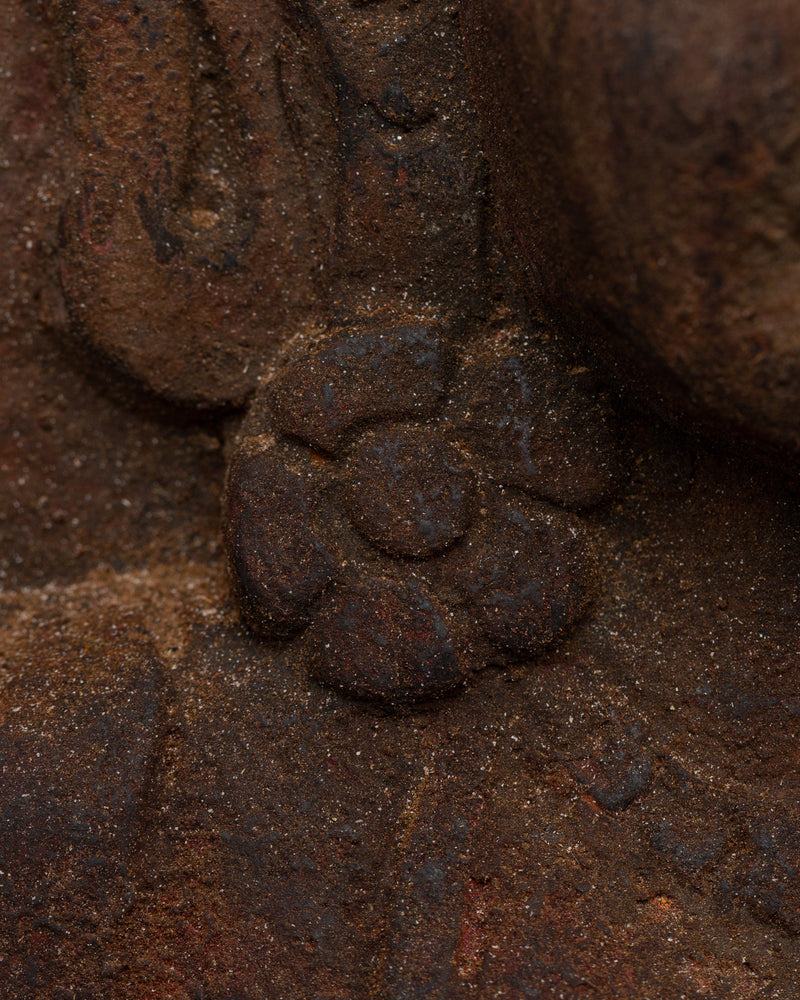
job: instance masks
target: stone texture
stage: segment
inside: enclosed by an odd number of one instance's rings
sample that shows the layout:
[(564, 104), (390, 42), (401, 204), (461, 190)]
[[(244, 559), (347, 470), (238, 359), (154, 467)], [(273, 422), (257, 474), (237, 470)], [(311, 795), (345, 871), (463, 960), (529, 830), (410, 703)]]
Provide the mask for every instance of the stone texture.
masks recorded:
[(124, 616), (103, 618), (89, 613), (82, 623), (38, 617), (27, 642), (16, 640), (14, 654), (3, 663), (9, 682), (3, 686), (0, 704), (0, 894), (2, 900), (0, 978), (7, 993), (23, 1000), (48, 995), (72, 996), (89, 982), (98, 983), (120, 964), (116, 929), (137, 900), (130, 869), (136, 849), (151, 771), (158, 758), (160, 669), (147, 636)]
[[(308, 101), (302, 48), (275, 3), (189, 5), (155, 1), (120, 8), (89, 0), (71, 5), (52, 5), (72, 74), (69, 107), (72, 144), (69, 196), (62, 219), (59, 274), (69, 313), (71, 335), (101, 354), (119, 371), (175, 401), (203, 408), (242, 403), (297, 317), (320, 293), (315, 281), (321, 249), (318, 217), (308, 211), (316, 173), (307, 159), (302, 170), (292, 139), (286, 103)], [(283, 66), (291, 59), (294, 90), (289, 96)]]
[[(555, 650), (480, 673), (456, 697), (392, 711), (354, 701), (315, 683), (294, 647), (265, 644), (239, 623), (224, 572), (217, 507), (224, 470), (219, 440), (234, 440), (236, 421), (180, 422), (174, 412), (112, 392), (99, 364), (80, 366), (53, 347), (50, 248), (56, 247), (58, 115), (42, 97), (58, 91), (43, 69), (54, 64), (40, 7), (11, 2), (0, 10), (12, 76), (1, 76), (4, 154), (10, 162), (2, 219), (2, 357), (3, 482), (0, 492), (5, 569), (0, 596), (0, 986), (23, 1000), (233, 1000), (436, 996), (574, 998), (794, 1000), (799, 976), (796, 639), (800, 556), (796, 485), (743, 453), (735, 462), (618, 400), (632, 471), (608, 498), (579, 515), (597, 555), (598, 594), (591, 614)], [(375, 93), (385, 114), (409, 123), (425, 116), (425, 92), (404, 104), (387, 71)], [(333, 460), (283, 440), (277, 454), (302, 472), (328, 470)], [(354, 7), (366, 26), (384, 4)], [(44, 496), (57, 498), (64, 519), (49, 518)], [(45, 493), (37, 476), (43, 468), (54, 485)]]
[(524, 284), (559, 313), (566, 327), (591, 341), (646, 400), (681, 423), (702, 421), (706, 428), (797, 454), (799, 447), (800, 338), (797, 331), (799, 254), (796, 226), (798, 156), (797, 123), (800, 113), (800, 11), (790, 0), (774, 0), (757, 11), (745, 0), (714, 0), (698, 7), (673, 0), (622, 2), (514, 0), (468, 0), (464, 28), (477, 97), (501, 202), (503, 221), (519, 256)]

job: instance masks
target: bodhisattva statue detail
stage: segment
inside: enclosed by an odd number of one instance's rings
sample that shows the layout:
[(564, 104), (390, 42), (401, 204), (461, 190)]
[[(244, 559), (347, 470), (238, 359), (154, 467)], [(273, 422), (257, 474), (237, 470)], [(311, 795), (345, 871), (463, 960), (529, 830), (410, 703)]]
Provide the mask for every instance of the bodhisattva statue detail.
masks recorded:
[(141, 386), (179, 405), (212, 410), (248, 406), (230, 450), (224, 517), (232, 583), (243, 617), (265, 640), (292, 642), (315, 678), (353, 695), (393, 702), (430, 697), (454, 688), (486, 663), (536, 656), (588, 612), (598, 580), (582, 511), (607, 501), (626, 474), (627, 449), (587, 343), (627, 382), (673, 417), (745, 434), (772, 449), (797, 450), (800, 356), (795, 287), (800, 270), (796, 228), (800, 14), (793, 3), (775, 2), (771, 21), (738, 0), (714, 0), (698, 12), (674, 0), (596, 6), (589, 0), (470, 0), (466, 3), (334, 0), (148, 1), (132, 6), (79, 0), (55, 6), (72, 72), (75, 174), (63, 220), (61, 273), (72, 335)]

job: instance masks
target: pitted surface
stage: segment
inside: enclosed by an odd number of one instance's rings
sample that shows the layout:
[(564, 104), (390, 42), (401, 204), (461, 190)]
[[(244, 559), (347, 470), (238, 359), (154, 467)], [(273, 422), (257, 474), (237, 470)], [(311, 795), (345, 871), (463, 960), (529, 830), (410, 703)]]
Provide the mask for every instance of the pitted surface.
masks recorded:
[[(40, 6), (13, 2), (1, 6), (0, 118), (7, 195), (0, 222), (2, 392), (0, 396), (0, 819), (0, 981), (18, 1000), (143, 1000), (233, 1000), (438, 996), (448, 1000), (505, 996), (604, 1000), (795, 1000), (800, 972), (798, 925), (797, 615), (799, 554), (797, 488), (741, 451), (732, 456), (677, 437), (654, 418), (622, 405), (620, 418), (631, 434), (632, 477), (619, 480), (608, 504), (581, 505), (581, 523), (596, 552), (598, 589), (590, 616), (544, 654), (481, 673), (454, 697), (387, 712), (314, 683), (292, 646), (263, 642), (238, 623), (225, 578), (218, 510), (229, 421), (188, 422), (141, 398), (113, 396), (97, 362), (66, 360), (48, 334), (61, 318), (53, 266), (59, 202), (72, 194), (57, 113), (62, 84)], [(379, 13), (416, 20), (393, 34), (380, 79), (362, 73), (366, 111), (407, 129), (417, 148), (433, 133), (443, 62), (419, 31), (429, 5), (306, 3), (305, 10), (352, 12), (369, 29)], [(487, 499), (505, 488), (499, 470), (476, 461), (481, 487), (474, 521), (419, 584), (450, 628), (441, 596), (460, 614), (453, 572)], [(332, 460), (283, 440), (274, 451), (290, 472), (322, 485), (311, 514), (342, 509), (342, 479)], [(205, 7), (237, 29), (220, 39), (243, 77), (258, 70), (247, 19), (265, 7), (237, 2)], [(284, 41), (279, 50), (297, 131), (328, 136), (309, 105)], [(437, 425), (470, 454), (479, 437), (444, 404)], [(383, 555), (354, 531), (352, 553), (385, 580)], [(449, 5), (436, 5), (436, 44), (452, 55)], [(350, 523), (338, 513), (327, 521), (337, 553)], [(412, 53), (415, 79), (399, 79), (403, 49)], [(400, 177), (398, 156), (374, 176)], [(419, 154), (408, 179), (418, 187), (425, 157)]]
[[(598, 503), (613, 484), (619, 487), (622, 449), (598, 415), (593, 396), (571, 380), (563, 358), (546, 355), (548, 377), (525, 383), (529, 406), (522, 414), (531, 436), (553, 433), (545, 414), (558, 408), (561, 454), (584, 438), (587, 426), (599, 427), (593, 453), (616, 476), (596, 475), (589, 456), (587, 478), (557, 462), (543, 465), (534, 478), (522, 479), (523, 489), (506, 490), (497, 474), (498, 462), (516, 468), (515, 444), (489, 428), (477, 439), (473, 420), (484, 420), (485, 410), (467, 408), (467, 386), (476, 391), (475, 370), (517, 370), (522, 332), (513, 331), (467, 350), (457, 342), (441, 345), (453, 361), (451, 394), (443, 393), (435, 372), (422, 365), (409, 383), (405, 414), (393, 408), (386, 423), (382, 381), (364, 378), (363, 362), (372, 367), (373, 344), (381, 344), (375, 370), (406, 351), (408, 330), (390, 327), (359, 338), (338, 331), (313, 357), (352, 359), (354, 343), (359, 364), (339, 367), (336, 399), (360, 401), (355, 407), (308, 407), (316, 424), (315, 441), (338, 439), (341, 412), (360, 417), (352, 438), (339, 446), (340, 458), (326, 457), (301, 443), (304, 435), (286, 432), (285, 411), (275, 410), (287, 383), (302, 385), (303, 362), (292, 360), (262, 387), (241, 430), (228, 478), (225, 509), (231, 577), (245, 619), (266, 639), (297, 637), (293, 647), (318, 680), (359, 697), (397, 705), (449, 693), (487, 664), (539, 654), (568, 635), (590, 608), (598, 587), (591, 540), (580, 518), (530, 495), (567, 495)], [(419, 423), (416, 399), (438, 402), (427, 424)], [(563, 382), (570, 382), (570, 406), (563, 409)], [(254, 490), (253, 469), (264, 484)], [(311, 382), (319, 381), (312, 362)], [(513, 400), (500, 404), (512, 412)]]
[(348, 502), (355, 524), (379, 547), (397, 556), (426, 557), (442, 551), (462, 536), (468, 526), (474, 499), (475, 484), (470, 474), (468, 457), (435, 431), (414, 429), (373, 431), (358, 442), (347, 463), (350, 496)]

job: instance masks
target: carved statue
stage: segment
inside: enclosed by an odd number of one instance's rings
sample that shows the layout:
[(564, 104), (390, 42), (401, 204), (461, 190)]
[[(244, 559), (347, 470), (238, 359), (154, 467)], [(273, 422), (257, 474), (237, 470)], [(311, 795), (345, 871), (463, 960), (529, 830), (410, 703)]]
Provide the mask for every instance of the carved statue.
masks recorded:
[(794, 2), (642, 0), (139, 0), (13, 1), (0, 8), (0, 165), (3, 171), (0, 312), (0, 988), (27, 998), (451, 997), (793, 997), (800, 963), (800, 795), (796, 666), (800, 549), (797, 515), (796, 173), (799, 15)]
[[(589, 3), (358, 3), (335, 0), (202, 4), (151, 3), (125, 9), (88, 2), (65, 5), (60, 16), (72, 57), (77, 171), (64, 225), (61, 273), (74, 336), (153, 391), (187, 406), (217, 408), (251, 402), (229, 464), (225, 519), (232, 580), (245, 620), (268, 641), (302, 637), (299, 654), (317, 678), (358, 696), (400, 701), (439, 694), (499, 657), (530, 657), (562, 635), (586, 610), (595, 584), (590, 545), (573, 512), (603, 502), (624, 474), (624, 454), (609, 403), (578, 344), (585, 338), (671, 415), (714, 416), (769, 444), (797, 446), (797, 361), (792, 274), (797, 265), (788, 211), (795, 146), (794, 62), (774, 38), (797, 38), (797, 14), (787, 9), (769, 31), (741, 4), (730, 31), (705, 44), (731, 9), (707, 4), (701, 17), (672, 2), (598, 11)], [(551, 308), (550, 320), (527, 316), (500, 252), (474, 105), (478, 104), (524, 289)], [(459, 32), (463, 30), (476, 84), (470, 88)]]
[(354, 7), (347, 2), (286, 3), (267, 17), (261, 6), (147, 4), (121, 16), (116, 9), (72, 4), (65, 20), (80, 88), (73, 108), (80, 166), (65, 219), (62, 273), (74, 334), (154, 391), (198, 408), (238, 404), (254, 392), (229, 468), (225, 523), (234, 586), (246, 620), (268, 640), (302, 637), (302, 656), (317, 678), (356, 695), (392, 701), (430, 696), (452, 688), (479, 667), (507, 656), (531, 656), (556, 639), (587, 609), (595, 582), (590, 546), (572, 510), (599, 503), (613, 488), (623, 469), (609, 408), (591, 373), (515, 303), (492, 226), (486, 172), (460, 44), (456, 7), (426, 3)]
[(800, 449), (800, 338), (798, 334), (797, 131), (800, 118), (800, 12), (795, 4), (778, 0), (757, 11), (743, 0), (712, 0), (699, 6), (671, 0), (601, 4), (560, 0), (477, 0), (470, 4), (465, 36), (506, 222), (524, 262), (526, 282), (584, 335), (643, 396), (678, 423), (741, 439), (781, 456)]

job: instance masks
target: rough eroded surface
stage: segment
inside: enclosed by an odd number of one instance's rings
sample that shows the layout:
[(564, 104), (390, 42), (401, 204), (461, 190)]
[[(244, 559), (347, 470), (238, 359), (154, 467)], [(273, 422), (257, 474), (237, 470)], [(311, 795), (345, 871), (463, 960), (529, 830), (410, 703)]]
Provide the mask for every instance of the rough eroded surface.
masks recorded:
[[(0, 110), (4, 179), (0, 220), (0, 573), (0, 985), (17, 1000), (210, 1000), (516, 997), (613, 1000), (795, 1000), (800, 972), (797, 641), (799, 551), (797, 489), (740, 453), (732, 458), (689, 443), (633, 409), (619, 415), (630, 431), (634, 470), (605, 505), (578, 514), (596, 552), (598, 589), (590, 618), (536, 661), (482, 672), (459, 697), (389, 713), (316, 684), (297, 660), (297, 646), (264, 644), (239, 624), (225, 579), (218, 515), (227, 422), (189, 424), (109, 394), (97, 367), (78, 369), (45, 333), (59, 317), (53, 259), (64, 187), (53, 42), (35, 3), (0, 6)], [(488, 424), (511, 436), (509, 475), (538, 460), (522, 420), (491, 399), (445, 446), (472, 449)], [(297, 475), (345, 467), (348, 460), (282, 438), (269, 454)], [(589, 461), (563, 465), (581, 473), (530, 504), (572, 504), (605, 479)], [(424, 121), (431, 103), (402, 101), (387, 69), (373, 102), (400, 124)], [(449, 409), (474, 398), (466, 353), (435, 426), (455, 426)], [(458, 592), (442, 589), (425, 602), (407, 597), (404, 609), (428, 626)], [(347, 538), (364, 538), (350, 520), (351, 491), (333, 497)], [(502, 471), (470, 450), (478, 476), (493, 485)], [(497, 378), (520, 398), (526, 390), (512, 366)], [(466, 552), (475, 519), (444, 553)], [(555, 435), (566, 456), (578, 430), (570, 416), (570, 435)], [(386, 4), (352, 7), (365, 21)]]

